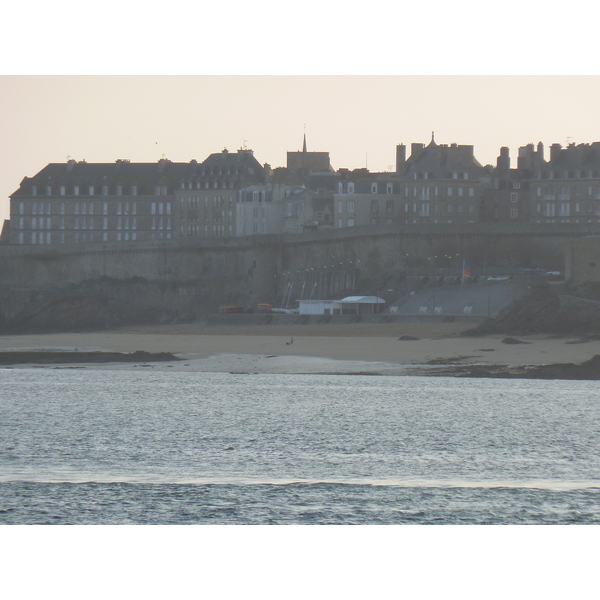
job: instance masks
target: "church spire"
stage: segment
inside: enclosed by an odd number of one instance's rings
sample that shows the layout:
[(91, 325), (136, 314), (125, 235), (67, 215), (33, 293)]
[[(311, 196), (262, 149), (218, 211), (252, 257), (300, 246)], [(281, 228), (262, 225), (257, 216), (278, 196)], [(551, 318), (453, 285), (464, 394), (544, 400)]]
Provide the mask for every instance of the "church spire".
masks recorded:
[(306, 127), (304, 124), (304, 129), (303, 146), (303, 153), (305, 153), (307, 152), (306, 135)]

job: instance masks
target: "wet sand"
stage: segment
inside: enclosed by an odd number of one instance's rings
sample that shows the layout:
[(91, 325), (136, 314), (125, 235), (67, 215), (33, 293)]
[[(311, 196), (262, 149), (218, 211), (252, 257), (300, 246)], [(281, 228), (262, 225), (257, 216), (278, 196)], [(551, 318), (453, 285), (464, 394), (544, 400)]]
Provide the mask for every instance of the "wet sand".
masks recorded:
[[(197, 324), (135, 327), (106, 332), (80, 333), (61, 333), (9, 336), (0, 336), (0, 351), (14, 350), (81, 351), (172, 353), (186, 360), (170, 363), (146, 363), (148, 368), (220, 372), (265, 373), (339, 373), (424, 374), (441, 365), (539, 365), (559, 363), (581, 363), (600, 353), (600, 341), (571, 337), (555, 337), (546, 335), (524, 336), (516, 339), (527, 343), (510, 345), (502, 342), (507, 336), (461, 337), (460, 333), (472, 327), (464, 323), (407, 323), (349, 324), (246, 326), (204, 326)], [(141, 364), (110, 364), (111, 368), (141, 368)], [(86, 368), (108, 368), (104, 365), (86, 365)]]

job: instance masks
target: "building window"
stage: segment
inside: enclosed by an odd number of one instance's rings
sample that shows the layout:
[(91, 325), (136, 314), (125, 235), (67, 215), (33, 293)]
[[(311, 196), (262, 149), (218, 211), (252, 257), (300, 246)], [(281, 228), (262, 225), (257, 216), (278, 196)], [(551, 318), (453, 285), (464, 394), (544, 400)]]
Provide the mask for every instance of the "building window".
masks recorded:
[(342, 218), (338, 218), (337, 222), (337, 226), (338, 228), (342, 228), (343, 226), (343, 220)]
[(354, 214), (355, 208), (355, 203), (353, 200), (349, 200), (347, 201), (346, 212), (349, 214)]
[(377, 213), (378, 211), (378, 201), (376, 200), (372, 200), (371, 203), (371, 212), (373, 213)]
[(510, 211), (510, 217), (513, 218), (517, 218), (518, 216), (518, 209), (516, 208), (511, 208)]
[(447, 196), (451, 197), (453, 192), (452, 187), (448, 187), (447, 190)]
[(463, 189), (464, 188), (460, 187), (458, 189), (458, 196), (463, 196)]
[(354, 227), (355, 223), (355, 222), (354, 218), (348, 218), (347, 221), (347, 227)]
[(388, 183), (386, 187), (387, 194), (392, 194), (393, 192), (393, 185), (392, 183)]
[(514, 192), (512, 192), (511, 195), (511, 202), (515, 203), (518, 202), (518, 193)]
[(137, 194), (137, 186), (133, 185), (131, 189), (131, 194), (134, 196), (138, 195)]
[(348, 193), (354, 193), (354, 184), (353, 182), (349, 182), (347, 188)]
[(89, 195), (92, 196), (94, 195), (94, 186), (89, 186)]
[(513, 189), (520, 189), (521, 185), (520, 182), (513, 182)]
[(50, 196), (52, 193), (52, 191), (51, 186), (47, 186), (46, 189), (46, 195)]
[(469, 187), (468, 189), (469, 191), (468, 193), (469, 197), (473, 197), (474, 195), (474, 189), (473, 187)]
[(74, 186), (73, 191), (74, 195), (77, 196), (79, 195), (79, 186)]
[(102, 195), (107, 196), (108, 194), (108, 186), (103, 186), (102, 189)]
[(119, 185), (116, 187), (116, 191), (117, 195), (121, 196), (122, 194), (122, 187), (123, 186)]
[(388, 200), (386, 203), (386, 213), (390, 214), (393, 213), (393, 202), (392, 200)]
[(65, 195), (66, 191), (65, 186), (60, 186), (60, 195)]
[(377, 184), (378, 183), (371, 183), (371, 192), (372, 194), (376, 194), (378, 189)]
[(31, 191), (32, 196), (36, 196), (37, 190), (36, 186), (32, 186)]

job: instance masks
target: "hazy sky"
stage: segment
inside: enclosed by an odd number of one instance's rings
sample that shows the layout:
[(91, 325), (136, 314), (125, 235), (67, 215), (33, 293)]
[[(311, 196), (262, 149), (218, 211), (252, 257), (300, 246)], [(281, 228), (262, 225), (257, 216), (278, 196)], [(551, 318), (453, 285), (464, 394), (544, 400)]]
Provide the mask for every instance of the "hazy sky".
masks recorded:
[(305, 124), (309, 151), (329, 151), (333, 168), (368, 168), (374, 171), (393, 169), (396, 143), (429, 142), (433, 130), (438, 143), (474, 144), (476, 157), (483, 164), (495, 164), (500, 146), (508, 145), (515, 165), (518, 146), (542, 141), (547, 148), (551, 143), (600, 141), (600, 120), (596, 115), (600, 100), (600, 76), (2, 76), (0, 82), (3, 107), (0, 117), (2, 156), (0, 176), (1, 218), (8, 216), (8, 196), (17, 189), (23, 176), (32, 176), (50, 162), (65, 162), (69, 157), (90, 162), (110, 162), (126, 157), (133, 162), (156, 161), (163, 156), (173, 161), (204, 160), (210, 153), (237, 149), (246, 144), (260, 162), (284, 167), (287, 151), (301, 150)]
[(268, 0), (220, 3), (170, 1), (168, 10), (153, 9), (135, 0), (109, 0), (85, 8), (73, 0), (57, 0), (50, 4), (10, 3), (4, 10), (5, 23), (27, 23), (25, 34), (21, 27), (6, 27), (0, 40), (0, 221), (8, 216), (8, 196), (16, 190), (24, 176), (33, 176), (49, 162), (65, 162), (69, 157), (90, 162), (137, 161), (157, 161), (163, 156), (173, 161), (203, 160), (211, 153), (248, 146), (260, 162), (284, 167), (287, 151), (300, 150), (305, 125), (309, 151), (329, 151), (333, 168), (368, 168), (373, 171), (393, 169), (396, 143), (429, 142), (433, 130), (438, 143), (473, 144), (479, 162), (494, 164), (501, 146), (509, 146), (514, 165), (518, 147), (529, 143), (580, 143), (600, 140), (600, 78), (597, 74), (596, 19), (588, 18), (589, 2), (571, 0), (568, 10), (554, 11), (542, 0), (505, 0), (501, 6), (468, 0), (449, 2), (403, 3), (381, 0), (351, 4), (337, 0), (305, 0), (301, 7)]

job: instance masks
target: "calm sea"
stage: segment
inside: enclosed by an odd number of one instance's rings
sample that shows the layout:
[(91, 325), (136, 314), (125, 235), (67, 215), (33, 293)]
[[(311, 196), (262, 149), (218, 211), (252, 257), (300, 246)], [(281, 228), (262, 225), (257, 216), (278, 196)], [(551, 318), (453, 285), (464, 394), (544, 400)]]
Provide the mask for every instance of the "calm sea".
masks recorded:
[(225, 374), (158, 371), (35, 368), (0, 370), (0, 524), (600, 524), (600, 402), (597, 382), (322, 375)]

